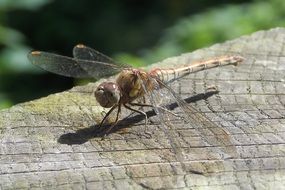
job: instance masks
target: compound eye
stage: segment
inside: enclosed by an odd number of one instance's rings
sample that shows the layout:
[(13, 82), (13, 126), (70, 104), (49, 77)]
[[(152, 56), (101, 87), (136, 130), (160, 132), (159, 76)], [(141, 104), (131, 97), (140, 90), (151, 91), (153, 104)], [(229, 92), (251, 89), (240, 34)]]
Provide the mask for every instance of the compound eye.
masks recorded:
[(102, 82), (97, 88), (95, 92), (95, 95), (96, 99), (102, 107), (109, 108), (113, 106), (114, 105), (119, 102), (120, 97), (120, 93), (116, 84), (112, 82)]

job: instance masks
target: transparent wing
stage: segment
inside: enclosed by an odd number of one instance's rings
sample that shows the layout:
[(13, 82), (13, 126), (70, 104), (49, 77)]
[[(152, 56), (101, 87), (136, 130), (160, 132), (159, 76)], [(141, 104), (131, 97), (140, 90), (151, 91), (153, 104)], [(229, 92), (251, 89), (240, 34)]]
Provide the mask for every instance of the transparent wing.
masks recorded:
[(195, 130), (203, 141), (208, 143), (210, 145), (216, 147), (223, 152), (227, 154), (225, 157), (223, 154), (223, 158), (234, 158), (238, 157), (237, 151), (235, 146), (234, 146), (231, 138), (227, 132), (221, 127), (216, 124), (209, 119), (202, 113), (200, 112), (192, 106), (180, 98), (178, 94), (177, 94), (168, 86), (160, 81), (158, 81), (163, 88), (165, 88), (166, 89), (161, 89), (159, 90), (166, 91), (167, 89), (167, 95), (164, 96), (169, 96), (171, 99), (176, 101), (176, 102), (182, 110), (182, 115), (184, 119), (187, 123), (184, 123), (188, 126), (195, 129)]
[(121, 64), (117, 63), (111, 58), (89, 47), (82, 44), (77, 44), (73, 49), (73, 57), (79, 59), (86, 60), (90, 60), (95, 61), (108, 63), (113, 64), (119, 65)]
[[(163, 131), (166, 135), (178, 161), (180, 162), (185, 171), (189, 171), (185, 164), (186, 159), (181, 145), (183, 141), (183, 137), (179, 136), (175, 130), (177, 124), (177, 121), (175, 125), (173, 117), (179, 117), (183, 120), (183, 127), (186, 126), (194, 129), (203, 142), (204, 143), (209, 143), (205, 147), (210, 146), (217, 149), (218, 153), (224, 158), (229, 158), (237, 157), (237, 153), (236, 149), (231, 140), (231, 138), (225, 130), (221, 127), (217, 125), (210, 120), (204, 115), (180, 98), (171, 88), (160, 81), (156, 79), (149, 77), (153, 82), (153, 86), (154, 86), (152, 90), (148, 90), (147, 86), (142, 79), (143, 86), (151, 104), (152, 104), (160, 122), (160, 125)], [(176, 102), (183, 111), (178, 115), (170, 111), (171, 104), (175, 103)], [(190, 170), (191, 172), (198, 173), (202, 173), (205, 171), (196, 171)]]
[[(113, 75), (121, 71), (125, 67), (111, 63), (93, 60), (81, 59), (68, 57), (46, 52), (38, 51), (34, 51), (28, 54), (28, 58), (32, 64), (36, 65), (47, 71), (61, 75), (69, 77), (80, 78), (96, 78), (96, 79), (104, 77)], [(83, 54), (82, 55), (83, 58)]]
[[(159, 91), (160, 87), (160, 84), (154, 79), (150, 77), (151, 82), (152, 84), (153, 90), (150, 91), (147, 86), (148, 86), (141, 78), (140, 80), (145, 92), (145, 95), (150, 102), (153, 107), (154, 110), (157, 115), (160, 122), (159, 125), (167, 137), (169, 142), (178, 162), (181, 164), (182, 168), (186, 171), (188, 171), (184, 163), (185, 159), (184, 158), (183, 152), (181, 148), (181, 144), (179, 143), (178, 138), (174, 131), (174, 127), (172, 122), (171, 121), (171, 116), (173, 113), (167, 110), (167, 108), (162, 104), (161, 100), (164, 100), (164, 103), (169, 101), (168, 97), (164, 94)], [(196, 171), (191, 171), (191, 172), (196, 173), (201, 173)]]

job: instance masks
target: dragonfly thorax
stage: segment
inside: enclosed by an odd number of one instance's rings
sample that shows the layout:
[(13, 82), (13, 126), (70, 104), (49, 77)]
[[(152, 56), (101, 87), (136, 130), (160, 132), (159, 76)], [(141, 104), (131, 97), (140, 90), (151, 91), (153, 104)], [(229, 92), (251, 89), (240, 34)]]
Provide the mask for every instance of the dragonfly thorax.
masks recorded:
[(109, 108), (113, 106), (118, 103), (119, 103), (120, 99), (120, 91), (116, 83), (112, 82), (102, 82), (97, 88), (95, 92), (95, 96), (97, 101), (102, 107)]
[[(135, 69), (126, 69), (121, 72), (116, 81), (117, 84), (122, 94), (121, 95), (121, 103), (126, 104), (124, 103), (129, 103), (138, 98), (143, 96), (145, 94), (145, 90), (149, 90), (151, 85), (151, 81), (147, 73), (141, 70)], [(144, 85), (145, 87), (142, 86)]]

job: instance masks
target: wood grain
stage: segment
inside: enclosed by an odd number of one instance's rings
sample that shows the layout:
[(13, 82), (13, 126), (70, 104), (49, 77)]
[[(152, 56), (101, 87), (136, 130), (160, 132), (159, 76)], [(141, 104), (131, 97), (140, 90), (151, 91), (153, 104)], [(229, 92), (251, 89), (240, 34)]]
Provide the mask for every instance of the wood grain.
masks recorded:
[[(0, 189), (103, 189), (165, 189), (180, 188), (191, 189), (280, 189), (285, 188), (285, 55), (285, 28), (276, 28), (268, 31), (262, 31), (230, 41), (193, 52), (170, 58), (151, 66), (154, 67), (173, 67), (216, 56), (225, 55), (240, 55), (246, 58), (245, 62), (236, 67), (231, 66), (199, 72), (182, 79), (172, 85), (173, 89), (179, 93), (186, 101), (204, 114), (212, 121), (223, 128), (229, 133), (238, 152), (238, 158), (225, 159), (216, 151), (218, 147), (207, 145), (194, 129), (185, 126), (178, 119), (174, 124), (174, 131), (183, 151), (186, 166), (194, 170), (203, 171), (204, 175), (185, 172), (177, 160), (154, 112), (149, 109), (148, 114), (151, 121), (145, 128), (143, 117), (135, 114), (124, 120), (104, 141), (96, 133), (96, 128), (103, 116), (104, 109), (99, 106), (91, 94), (95, 87), (105, 79), (83, 86), (74, 87), (73, 89), (36, 100), (16, 105), (0, 112)], [(210, 84), (218, 87), (219, 93), (207, 94), (207, 88)], [(174, 106), (174, 112), (180, 110)]]

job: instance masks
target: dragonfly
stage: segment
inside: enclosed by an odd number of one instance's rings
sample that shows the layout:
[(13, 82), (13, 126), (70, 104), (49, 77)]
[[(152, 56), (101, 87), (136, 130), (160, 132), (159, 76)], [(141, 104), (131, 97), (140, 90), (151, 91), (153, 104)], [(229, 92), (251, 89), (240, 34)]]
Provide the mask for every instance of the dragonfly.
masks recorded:
[[(159, 68), (151, 69), (149, 72), (139, 68), (134, 68), (126, 64), (116, 62), (111, 58), (85, 45), (80, 44), (73, 47), (73, 57), (69, 57), (47, 52), (39, 51), (33, 51), (28, 54), (28, 58), (32, 64), (36, 65), (47, 71), (68, 77), (81, 78), (100, 78), (118, 74), (115, 82), (110, 81), (101, 83), (96, 89), (94, 94), (99, 104), (105, 108), (110, 108), (98, 127), (102, 127), (112, 112), (117, 109), (115, 122), (105, 131), (107, 135), (118, 122), (122, 107), (145, 116), (145, 125), (148, 119), (146, 113), (140, 109), (134, 107), (151, 107), (159, 117), (163, 130), (166, 134), (175, 153), (178, 145), (173, 136), (169, 129), (173, 128), (173, 124), (169, 118), (164, 116), (166, 114), (176, 115), (169, 110), (160, 104), (160, 100), (169, 98), (171, 101), (175, 101), (181, 108), (183, 113), (183, 120), (188, 121), (188, 124), (195, 129), (200, 136), (208, 143), (214, 146), (220, 147), (220, 150), (230, 155), (236, 155), (235, 147), (232, 144), (229, 134), (221, 127), (217, 125), (200, 112), (193, 106), (185, 102), (169, 85), (171, 83), (190, 74), (207, 69), (229, 65), (237, 65), (244, 61), (244, 57), (237, 55), (229, 55), (213, 58), (205, 61), (195, 62), (182, 67), (165, 69)], [(150, 104), (145, 103), (145, 95), (150, 100)], [(144, 101), (136, 101), (142, 98)], [(183, 158), (177, 158), (180, 160)]]

